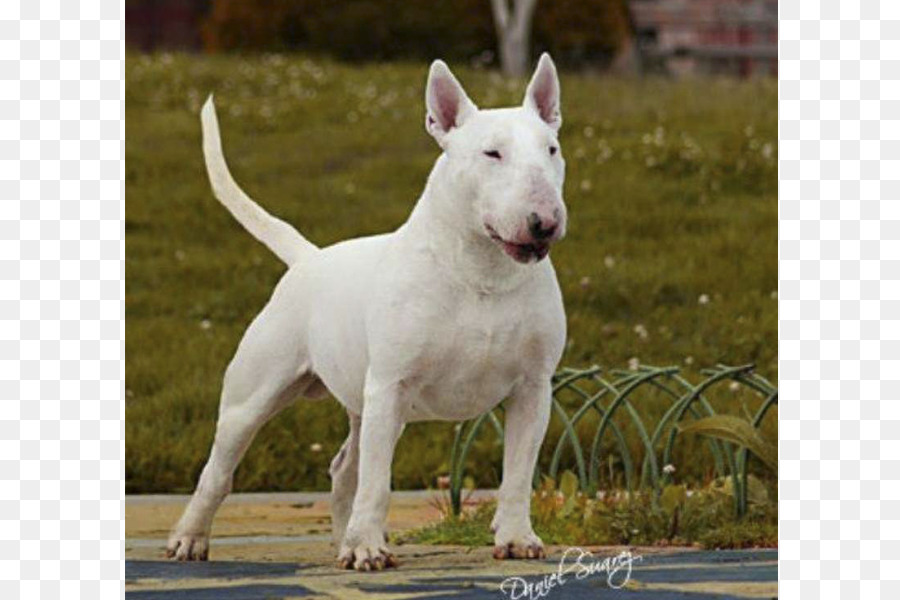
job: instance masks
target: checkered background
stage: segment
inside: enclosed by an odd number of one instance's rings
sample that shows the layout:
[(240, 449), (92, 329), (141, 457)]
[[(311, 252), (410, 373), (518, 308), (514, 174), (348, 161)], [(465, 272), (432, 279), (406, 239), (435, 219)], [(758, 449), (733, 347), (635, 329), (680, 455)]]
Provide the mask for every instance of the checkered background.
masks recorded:
[[(119, 1), (0, 1), (0, 376), (0, 598), (102, 598), (122, 596), (124, 304), (124, 159), (123, 4)], [(781, 598), (900, 598), (900, 510), (900, 363), (900, 22), (900, 1), (781, 0), (781, 348)]]
[(781, 226), (780, 347), (780, 474), (781, 598), (900, 599), (900, 505), (900, 403), (900, 321), (900, 205), (900, 1), (783, 0), (781, 4), (780, 127)]
[(124, 365), (124, 161), (124, 9), (119, 1), (96, 2), (7, 0), (0, 3), (0, 481), (0, 598), (110, 598), (122, 596), (124, 417), (123, 391)]

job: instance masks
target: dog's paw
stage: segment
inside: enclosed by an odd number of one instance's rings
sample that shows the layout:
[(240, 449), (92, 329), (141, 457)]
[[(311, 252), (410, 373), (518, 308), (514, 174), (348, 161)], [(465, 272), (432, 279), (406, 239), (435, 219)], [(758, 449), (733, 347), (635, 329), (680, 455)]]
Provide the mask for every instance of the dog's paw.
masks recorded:
[(384, 546), (379, 547), (363, 545), (359, 545), (351, 549), (343, 549), (338, 558), (338, 566), (342, 569), (354, 569), (358, 571), (379, 571), (384, 569), (396, 567), (398, 564), (396, 557)]
[(208, 560), (209, 548), (209, 539), (207, 535), (195, 534), (187, 534), (173, 533), (170, 537), (167, 544), (166, 553), (167, 558), (174, 559), (180, 561), (204, 561)]
[(359, 571), (378, 571), (388, 568), (396, 567), (398, 563), (396, 558), (387, 547), (384, 533), (374, 530), (361, 532), (355, 531), (351, 528), (345, 537), (338, 556), (338, 566), (342, 569), (355, 569)]
[(498, 536), (495, 537), (495, 545), (493, 551), (493, 557), (498, 560), (513, 559), (542, 559), (546, 557), (543, 542), (536, 534), (530, 532), (526, 534), (511, 538)]

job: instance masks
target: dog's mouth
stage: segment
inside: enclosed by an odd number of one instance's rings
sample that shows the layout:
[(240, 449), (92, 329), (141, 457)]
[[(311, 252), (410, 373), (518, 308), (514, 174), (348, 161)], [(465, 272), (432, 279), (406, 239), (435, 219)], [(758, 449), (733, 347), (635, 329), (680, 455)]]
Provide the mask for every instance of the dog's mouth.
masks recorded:
[(508, 256), (521, 263), (538, 262), (548, 255), (550, 248), (550, 243), (546, 241), (533, 241), (529, 243), (523, 244), (516, 243), (505, 240), (498, 234), (494, 228), (487, 224), (484, 225), (491, 239), (499, 245)]

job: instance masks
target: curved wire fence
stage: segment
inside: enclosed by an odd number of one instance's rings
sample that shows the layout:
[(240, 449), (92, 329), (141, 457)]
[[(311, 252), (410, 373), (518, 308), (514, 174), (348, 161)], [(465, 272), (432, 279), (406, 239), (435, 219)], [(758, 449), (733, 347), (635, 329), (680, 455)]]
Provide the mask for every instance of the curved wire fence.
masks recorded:
[[(573, 467), (581, 492), (592, 494), (599, 490), (603, 444), (609, 436), (627, 490), (651, 489), (656, 499), (671, 478), (670, 466), (679, 433), (677, 425), (686, 419), (696, 419), (717, 415), (710, 399), (712, 388), (725, 384), (733, 391), (746, 387), (759, 402), (754, 412), (747, 412), (748, 419), (755, 428), (759, 428), (770, 409), (777, 404), (778, 391), (769, 381), (753, 372), (754, 365), (732, 366), (721, 364), (701, 372), (706, 378), (694, 385), (681, 376), (679, 367), (655, 367), (643, 365), (634, 370), (614, 370), (605, 378), (599, 366), (582, 369), (562, 368), (553, 378), (552, 418), (562, 424), (562, 432), (556, 440), (549, 435), (543, 443), (552, 445), (553, 451), (549, 461), (539, 461), (534, 476), (536, 487), (543, 473), (556, 479), (566, 458), (565, 468)], [(457, 425), (450, 460), (450, 493), (453, 512), (458, 515), (461, 510), (464, 473), (467, 457), (486, 424), (495, 432), (500, 444), (503, 439), (503, 425), (498, 415), (503, 409), (501, 405), (477, 418)], [(705, 438), (716, 476), (730, 478), (733, 487), (736, 517), (741, 517), (747, 511), (749, 451), (731, 443), (712, 438)], [(654, 397), (663, 399), (662, 416), (649, 423), (649, 412), (660, 412), (658, 403), (654, 411), (643, 411), (637, 392), (648, 388), (654, 390)], [(583, 440), (576, 429), (591, 414), (598, 421), (589, 440)], [(638, 455), (629, 446), (626, 428), (630, 424), (630, 430), (636, 433), (642, 453)]]

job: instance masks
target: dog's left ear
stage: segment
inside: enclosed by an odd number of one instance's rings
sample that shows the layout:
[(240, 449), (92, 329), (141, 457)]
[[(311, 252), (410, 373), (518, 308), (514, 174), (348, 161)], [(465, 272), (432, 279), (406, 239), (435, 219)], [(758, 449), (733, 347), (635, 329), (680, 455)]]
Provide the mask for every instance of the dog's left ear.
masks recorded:
[(459, 127), (478, 110), (474, 103), (470, 100), (461, 85), (444, 62), (436, 59), (431, 65), (426, 90), (426, 129), (437, 141), (439, 145), (444, 146), (444, 137), (453, 129)]
[(549, 54), (545, 52), (541, 56), (532, 78), (527, 89), (523, 105), (537, 112), (542, 119), (555, 130), (558, 130), (562, 123), (560, 108), (560, 88), (556, 68)]

